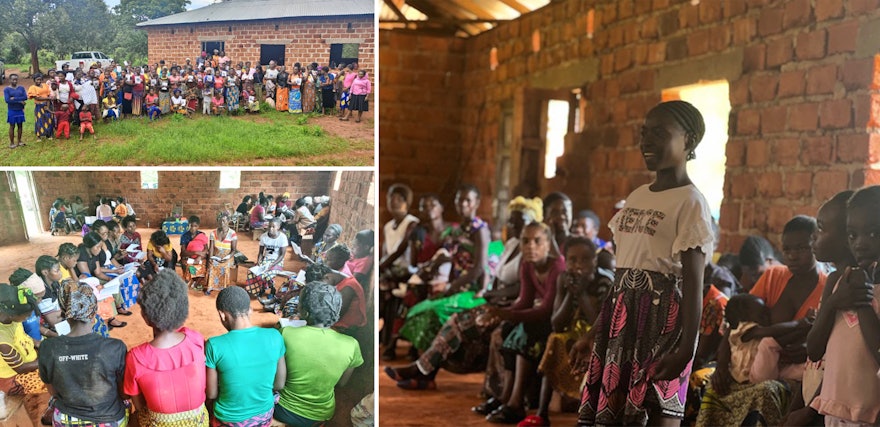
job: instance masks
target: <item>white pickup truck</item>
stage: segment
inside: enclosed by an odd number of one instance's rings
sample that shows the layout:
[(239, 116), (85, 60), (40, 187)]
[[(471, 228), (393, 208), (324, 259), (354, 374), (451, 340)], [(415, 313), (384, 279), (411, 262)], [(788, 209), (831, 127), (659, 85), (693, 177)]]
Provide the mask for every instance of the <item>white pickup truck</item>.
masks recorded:
[(112, 59), (101, 52), (95, 51), (84, 51), (82, 52), (75, 52), (71, 57), (71, 59), (67, 60), (56, 61), (56, 70), (60, 70), (64, 64), (68, 64), (71, 71), (79, 67), (84, 69), (88, 69), (95, 62), (99, 63), (102, 68), (110, 65)]

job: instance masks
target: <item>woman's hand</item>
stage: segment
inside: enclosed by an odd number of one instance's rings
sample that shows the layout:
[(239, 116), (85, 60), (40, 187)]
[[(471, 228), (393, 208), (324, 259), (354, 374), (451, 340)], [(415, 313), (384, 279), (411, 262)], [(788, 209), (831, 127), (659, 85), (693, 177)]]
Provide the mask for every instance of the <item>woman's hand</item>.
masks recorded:
[(672, 380), (678, 378), (692, 359), (692, 354), (690, 353), (683, 352), (679, 349), (675, 349), (674, 351), (665, 355), (652, 367), (653, 373), (652, 377), (657, 380)]
[(733, 381), (732, 375), (730, 373), (729, 369), (716, 369), (710, 378), (711, 385), (714, 391), (720, 396), (727, 396), (730, 392), (730, 386)]
[(838, 310), (854, 309), (866, 306), (870, 306), (874, 296), (874, 292), (873, 285), (868, 283), (867, 275), (864, 270), (847, 267), (845, 271), (841, 285), (828, 299), (828, 303)]
[(592, 352), (592, 348), (594, 343), (593, 334), (589, 333), (576, 341), (569, 352), (569, 358), (572, 369), (572, 374), (578, 376), (587, 372)]

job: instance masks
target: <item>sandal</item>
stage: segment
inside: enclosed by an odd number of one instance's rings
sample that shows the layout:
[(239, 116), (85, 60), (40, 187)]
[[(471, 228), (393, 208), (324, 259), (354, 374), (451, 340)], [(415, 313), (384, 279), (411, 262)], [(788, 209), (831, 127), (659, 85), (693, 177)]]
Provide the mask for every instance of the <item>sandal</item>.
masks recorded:
[(538, 415), (529, 415), (524, 419), (517, 424), (517, 427), (550, 427), (550, 421)]
[(491, 397), (479, 405), (472, 407), (471, 410), (476, 413), (484, 416), (490, 414), (503, 404), (501, 401), (493, 397)]
[(493, 423), (510, 424), (515, 424), (524, 419), (526, 415), (525, 409), (523, 407), (516, 409), (503, 404), (485, 418), (486, 420)]
[(432, 379), (407, 379), (409, 380), (397, 381), (397, 387), (407, 390), (436, 390), (436, 382)]
[(120, 321), (113, 319), (117, 322), (118, 322), (115, 326), (112, 322), (108, 322), (108, 329), (119, 328), (121, 328), (127, 326), (127, 322), (121, 321)]
[(399, 373), (396, 369), (389, 366), (385, 366), (383, 370), (384, 370), (385, 374), (393, 380), (397, 382), (404, 381), (405, 379)]
[(14, 149), (18, 147), (18, 145), (12, 144), (11, 144), (7, 147), (10, 149)]
[(124, 316), (131, 316), (133, 313), (131, 311), (124, 309), (118, 309), (117, 307), (117, 314)]

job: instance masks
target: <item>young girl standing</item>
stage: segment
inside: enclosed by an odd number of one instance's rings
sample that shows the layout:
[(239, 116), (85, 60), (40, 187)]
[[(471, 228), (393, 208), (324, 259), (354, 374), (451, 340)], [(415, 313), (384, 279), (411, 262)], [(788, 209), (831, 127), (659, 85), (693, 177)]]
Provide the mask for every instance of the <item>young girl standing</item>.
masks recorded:
[[(860, 425), (875, 425), (880, 423), (880, 378), (872, 374), (880, 368), (880, 303), (880, 295), (873, 292), (877, 279), (877, 264), (880, 259), (880, 238), (876, 237), (880, 223), (876, 214), (880, 204), (880, 186), (872, 186), (857, 191), (847, 202), (846, 230), (850, 248), (858, 267), (847, 267), (829, 294), (824, 297), (818, 315), (808, 338), (808, 348), (811, 358), (818, 359), (824, 356), (824, 375), (820, 393), (809, 405), (825, 416), (825, 426)], [(824, 342), (825, 346), (815, 344)]]
[(617, 267), (614, 286), (602, 305), (596, 325), (597, 334), (583, 392), (578, 425), (604, 424), (679, 425), (683, 415), (686, 392), (699, 326), (702, 279), (706, 255), (714, 247), (710, 214), (706, 201), (687, 175), (686, 161), (694, 158), (694, 152), (706, 129), (700, 112), (684, 100), (660, 103), (649, 112), (642, 127), (640, 147), (648, 169), (656, 173), (654, 182), (637, 188), (626, 200), (626, 208), (617, 213), (609, 224), (617, 244)]

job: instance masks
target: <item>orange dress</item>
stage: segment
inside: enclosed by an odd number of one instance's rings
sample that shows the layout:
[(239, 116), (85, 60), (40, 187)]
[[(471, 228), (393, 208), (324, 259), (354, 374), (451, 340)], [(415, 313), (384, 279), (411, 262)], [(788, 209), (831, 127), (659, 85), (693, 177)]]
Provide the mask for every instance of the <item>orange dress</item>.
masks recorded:
[[(750, 294), (762, 298), (767, 306), (771, 308), (777, 303), (785, 287), (793, 276), (790, 270), (785, 266), (770, 266), (762, 275), (751, 290)], [(798, 320), (806, 316), (810, 309), (818, 310), (819, 304), (824, 288), (827, 276), (824, 272), (819, 271), (819, 278), (816, 286), (812, 292), (801, 306), (792, 320)]]

